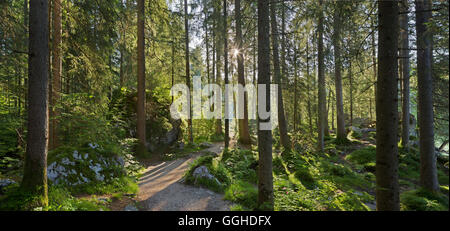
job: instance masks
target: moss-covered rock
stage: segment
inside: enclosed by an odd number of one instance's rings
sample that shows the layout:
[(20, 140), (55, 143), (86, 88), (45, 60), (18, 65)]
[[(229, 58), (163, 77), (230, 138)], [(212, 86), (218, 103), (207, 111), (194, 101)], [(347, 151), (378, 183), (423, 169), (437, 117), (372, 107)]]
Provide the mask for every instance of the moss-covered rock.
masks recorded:
[(60, 184), (68, 186), (77, 186), (79, 185), (103, 182), (109, 182), (114, 179), (127, 175), (126, 166), (128, 167), (134, 161), (132, 155), (122, 156), (112, 148), (104, 147), (94, 143), (88, 143), (82, 147), (74, 147), (62, 146), (50, 152), (48, 160), (47, 176), (50, 182), (56, 185)]

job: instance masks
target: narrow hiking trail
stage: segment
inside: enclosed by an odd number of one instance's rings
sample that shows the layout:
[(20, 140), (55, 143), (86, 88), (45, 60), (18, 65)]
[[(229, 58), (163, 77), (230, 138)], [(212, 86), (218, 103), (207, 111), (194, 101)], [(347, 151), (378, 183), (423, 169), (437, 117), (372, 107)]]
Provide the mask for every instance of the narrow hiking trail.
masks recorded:
[(139, 210), (144, 211), (229, 211), (232, 203), (224, 200), (222, 195), (206, 189), (187, 185), (182, 183), (182, 179), (190, 164), (196, 159), (201, 156), (203, 152), (213, 152), (219, 154), (223, 151), (223, 143), (214, 143), (212, 147), (201, 151), (197, 153), (190, 153), (187, 157), (171, 161), (151, 163), (146, 169), (145, 172), (139, 181), (139, 192), (136, 199)]

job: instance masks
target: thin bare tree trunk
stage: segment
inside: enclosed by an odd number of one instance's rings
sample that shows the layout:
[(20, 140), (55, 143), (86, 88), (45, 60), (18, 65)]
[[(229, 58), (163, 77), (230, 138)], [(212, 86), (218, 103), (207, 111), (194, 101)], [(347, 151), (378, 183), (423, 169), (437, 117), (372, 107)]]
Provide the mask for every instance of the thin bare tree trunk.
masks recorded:
[[(219, 39), (217, 37), (216, 40), (216, 75), (215, 79), (216, 84), (220, 85), (221, 79), (221, 70), (222, 66), (221, 63), (222, 49), (222, 45)], [(222, 121), (220, 118), (216, 119), (215, 128), (215, 133), (218, 137), (219, 136), (223, 134), (222, 125)], [(220, 31), (220, 20), (217, 20), (216, 23), (215, 27), (215, 31)], [(217, 19), (219, 14), (219, 13), (215, 11), (215, 15)], [(222, 111), (222, 108), (219, 109)]]
[(297, 130), (297, 113), (299, 101), (297, 92), (298, 84), (298, 79), (297, 56), (297, 48), (294, 46), (294, 86), (294, 105), (293, 122), (294, 132), (298, 131)]
[[(237, 59), (238, 65), (238, 83), (245, 87), (244, 65), (242, 33), (241, 24), (242, 24), (241, 19), (241, 0), (235, 0), (235, 4), (236, 26), (236, 37), (237, 47), (239, 51)], [(250, 144), (251, 141), (250, 138), (248, 122), (248, 95), (244, 92), (244, 96), (240, 95), (238, 96), (239, 100), (244, 98), (243, 106), (244, 112), (244, 119), (239, 119), (239, 141), (243, 144)]]
[(324, 27), (323, 22), (324, 18), (323, 13), (323, 0), (319, 0), (320, 9), (318, 27), (318, 86), (318, 145), (317, 143), (319, 152), (324, 150), (324, 139), (325, 121), (326, 99), (325, 87), (324, 64), (325, 66), (324, 59), (324, 55), (323, 51), (324, 47), (323, 40), (323, 35)]
[(61, 73), (62, 69), (61, 52), (61, 36), (62, 32), (61, 21), (61, 0), (53, 0), (53, 11), (52, 18), (53, 26), (52, 55), (52, 95), (51, 108), (50, 121), (51, 119), (50, 127), (49, 148), (50, 150), (56, 148), (58, 144), (58, 123), (59, 111), (56, 106), (60, 99), (61, 85)]
[(353, 84), (352, 67), (352, 62), (353, 61), (349, 60), (349, 84), (350, 102), (350, 124), (352, 127), (353, 123), (353, 90)]
[[(229, 84), (228, 71), (228, 38), (227, 7), (227, 0), (223, 0), (223, 10), (224, 26), (223, 30), (224, 48), (224, 69), (225, 85)], [(227, 100), (225, 103), (225, 116), (226, 114), (225, 121), (225, 136), (224, 140), (225, 144), (225, 149), (229, 147), (230, 138), (229, 135), (229, 125), (230, 121), (226, 118), (228, 117), (230, 108), (228, 106)], [(225, 88), (225, 97), (228, 97), (227, 90), (227, 88)]]
[[(189, 47), (189, 32), (188, 11), (188, 5), (187, 0), (184, 0), (184, 4), (185, 22), (185, 43), (186, 73), (186, 84), (190, 90), (191, 87), (190, 80), (190, 56)], [(191, 94), (189, 94), (191, 93), (187, 94), (187, 102), (189, 106), (188, 130), (188, 138), (190, 143), (193, 143), (193, 134), (192, 115)]]
[(312, 138), (313, 134), (313, 123), (312, 114), (311, 95), (310, 96), (311, 89), (311, 80), (310, 75), (309, 56), (309, 37), (306, 46), (306, 50), (307, 58), (306, 62), (307, 74), (307, 85), (308, 97), (307, 95), (308, 100), (307, 104), (309, 123), (309, 129), (310, 135)]
[(431, 22), (432, 16), (432, 0), (416, 0), (416, 20), (417, 42), (418, 51), (417, 52), (417, 66), (418, 88), (418, 109), (419, 117), (418, 121), (419, 125), (420, 161), (421, 165), (420, 170), (420, 185), (427, 190), (435, 192), (439, 191), (439, 184), (437, 178), (437, 172), (434, 137), (434, 123), (433, 100), (432, 54), (432, 44), (433, 38), (432, 31), (427, 24)]
[[(402, 146), (407, 147), (409, 143), (409, 136), (410, 110), (410, 78), (410, 74), (409, 76), (410, 68), (410, 62), (409, 55), (410, 57), (409, 46), (409, 37), (408, 39), (409, 31), (408, 23), (409, 21), (408, 13), (400, 14), (401, 38), (401, 55), (402, 69), (403, 87), (402, 114)], [(401, 11), (405, 12), (409, 11), (408, 0), (402, 0), (401, 5)]]
[(339, 0), (334, 17), (334, 33), (333, 40), (334, 46), (335, 68), (335, 79), (336, 97), (337, 119), (337, 139), (342, 140), (346, 140), (345, 121), (343, 102), (343, 94), (342, 79), (341, 70), (342, 62), (340, 50), (340, 39), (341, 41), (340, 32), (341, 21), (340, 16), (340, 9), (341, 3)]
[[(372, 49), (372, 57), (373, 69), (374, 93), (374, 97), (376, 100), (377, 90), (377, 75), (378, 77), (377, 70), (377, 57), (376, 52), (375, 35), (376, 29), (374, 24), (374, 20), (371, 20), (371, 26), (373, 29), (371, 37)], [(374, 105), (375, 106), (374, 110), (376, 113), (376, 101)], [(371, 113), (370, 118), (371, 116), (371, 121), (373, 121), (373, 118)]]
[(142, 155), (145, 153), (146, 145), (146, 113), (145, 106), (146, 102), (145, 85), (145, 39), (144, 34), (145, 12), (145, 7), (144, 0), (138, 0), (138, 55), (138, 88), (137, 111), (137, 137), (139, 142), (138, 149), (138, 154)]
[(273, 59), (274, 73), (274, 79), (276, 84), (278, 84), (278, 123), (279, 127), (281, 144), (283, 145), (284, 149), (288, 150), (291, 148), (291, 144), (290, 139), (287, 133), (287, 127), (284, 109), (283, 97), (282, 88), (282, 74), (280, 68), (280, 60), (278, 44), (278, 34), (276, 14), (276, 1), (272, 0), (270, 5), (271, 17), (272, 42)]

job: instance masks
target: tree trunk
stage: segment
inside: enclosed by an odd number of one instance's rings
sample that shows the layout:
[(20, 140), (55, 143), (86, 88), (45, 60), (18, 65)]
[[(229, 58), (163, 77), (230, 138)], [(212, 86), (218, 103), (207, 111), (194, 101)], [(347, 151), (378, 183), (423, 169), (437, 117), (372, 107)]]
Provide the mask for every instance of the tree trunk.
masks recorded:
[[(402, 146), (407, 148), (409, 141), (409, 135), (410, 105), (410, 82), (410, 78), (409, 74), (410, 70), (410, 62), (409, 55), (410, 57), (409, 46), (409, 37), (408, 39), (409, 31), (408, 23), (409, 19), (407, 12), (400, 15), (401, 37), (401, 57), (402, 69), (403, 87), (402, 114)], [(402, 0), (401, 5), (401, 11), (405, 12), (409, 11), (408, 0)]]
[(339, 0), (334, 17), (334, 34), (333, 39), (334, 47), (335, 69), (335, 78), (336, 98), (337, 120), (337, 139), (342, 140), (346, 140), (345, 119), (343, 103), (343, 91), (342, 82), (341, 67), (342, 65), (340, 49), (340, 40), (341, 42), (340, 31), (341, 22), (340, 15), (341, 3)]
[(29, 15), (30, 19), (29, 32), (29, 54), (28, 58), (29, 62), (29, 79), (28, 100), (29, 104), (28, 113), (28, 125), (27, 144), (25, 157), (24, 172), (21, 188), (25, 191), (29, 192), (38, 196), (38, 198), (32, 206), (47, 206), (48, 202), (47, 177), (48, 127), (48, 71), (49, 43), (48, 39), (49, 31), (48, 17), (49, 13), (48, 8), (48, 1), (44, 0), (36, 0), (30, 2), (30, 8)]
[[(28, 110), (28, 85), (29, 87), (28, 81), (29, 83), (28, 78), (27, 71), (25, 68), (24, 79), (24, 89), (25, 87), (24, 96), (24, 112), (26, 113)], [(24, 0), (24, 9), (23, 7), (24, 13), (24, 23), (25, 27), (29, 27), (29, 7), (28, 9), (29, 2), (28, 0)], [(26, 50), (26, 48), (29, 43), (29, 38), (26, 37), (23, 42), (24, 42), (24, 50)], [(23, 127), (27, 126), (24, 123)]]
[[(332, 118), (331, 124), (331, 128), (334, 132), (335, 128), (335, 101), (332, 100), (331, 105), (331, 110), (332, 114), (331, 118)], [(335, 93), (332, 93), (332, 97), (335, 97), (334, 94)]]
[[(173, 89), (175, 82), (175, 69), (174, 71), (175, 65), (175, 38), (174, 38), (171, 43), (171, 86)], [(174, 95), (172, 95), (171, 100), (172, 105), (174, 101)]]
[(434, 138), (434, 131), (433, 95), (432, 59), (432, 41), (433, 39), (432, 30), (428, 28), (427, 24), (431, 22), (432, 14), (432, 0), (416, 0), (416, 20), (417, 42), (417, 66), (418, 88), (419, 139), (420, 153), (421, 156), (420, 161), (421, 165), (420, 172), (420, 185), (426, 189), (435, 192), (439, 191), (439, 184), (437, 178), (437, 173), (435, 149)]
[(319, 152), (324, 150), (324, 139), (325, 121), (326, 99), (325, 87), (324, 64), (325, 66), (324, 59), (324, 55), (323, 51), (324, 47), (323, 40), (323, 35), (324, 27), (323, 22), (324, 18), (323, 13), (323, 0), (319, 0), (320, 9), (318, 27), (318, 86), (318, 145), (317, 143)]
[[(188, 12), (188, 7), (187, 0), (184, 0), (184, 4), (185, 22), (185, 45), (186, 71), (186, 85), (187, 85), (189, 89), (191, 89), (190, 78), (190, 72), (189, 43), (189, 33)], [(192, 117), (192, 113), (191, 96), (190, 92), (187, 96), (187, 102), (189, 106), (188, 130), (188, 138), (190, 143), (193, 143), (193, 134)]]
[[(224, 26), (223, 30), (224, 48), (224, 69), (225, 87), (228, 83), (229, 85), (228, 72), (228, 38), (227, 11), (227, 0), (223, 0), (223, 17), (224, 23), (223, 21)], [(225, 88), (225, 116), (226, 114), (225, 121), (225, 136), (224, 140), (225, 144), (225, 148), (226, 150), (229, 146), (230, 139), (229, 134), (229, 124), (230, 120), (226, 118), (228, 117), (230, 108), (228, 107), (227, 98), (228, 97), (227, 88)]]
[(61, 36), (62, 32), (61, 21), (61, 0), (53, 0), (53, 11), (52, 18), (53, 26), (52, 55), (52, 93), (50, 121), (51, 121), (50, 125), (49, 150), (56, 148), (58, 144), (58, 136), (57, 132), (58, 128), (58, 123), (59, 111), (56, 106), (60, 99), (61, 85), (61, 73), (62, 69), (61, 52)]
[(205, 37), (206, 59), (207, 77), (208, 84), (211, 84), (210, 73), (210, 66), (209, 43), (208, 24), (208, 18), (207, 7), (207, 3), (208, 2), (204, 1), (204, 14), (205, 18), (204, 25), (205, 33)]
[(146, 113), (145, 106), (146, 102), (145, 83), (145, 39), (144, 34), (145, 12), (145, 7), (144, 0), (138, 0), (138, 47), (137, 45), (138, 53), (138, 88), (137, 111), (137, 136), (139, 144), (138, 147), (138, 154), (143, 155), (146, 150)]
[(324, 129), (325, 127), (324, 136), (328, 137), (330, 136), (329, 119), (329, 114), (331, 103), (331, 90), (329, 90), (328, 93), (326, 107), (325, 124)]
[[(241, 24), (242, 24), (241, 19), (241, 9), (240, 0), (235, 0), (235, 4), (236, 26), (236, 36), (237, 48), (239, 51), (237, 59), (238, 65), (238, 83), (245, 87), (244, 65), (242, 33)], [(244, 96), (240, 95), (238, 96), (239, 100), (244, 98), (243, 106), (244, 112), (244, 119), (239, 119), (239, 139), (240, 143), (245, 144), (250, 144), (251, 141), (250, 138), (248, 122), (248, 96), (245, 92)]]
[(376, 193), (376, 198), (377, 210), (381, 211), (390, 210), (399, 210), (398, 161), (397, 132), (398, 124), (398, 114), (397, 110), (398, 104), (397, 79), (398, 64), (397, 60), (398, 40), (399, 25), (398, 24), (398, 5), (397, 1), (379, 1), (379, 22), (378, 67), (377, 96), (376, 100), (377, 104), (376, 139), (376, 182), (377, 186)]
[[(273, 192), (272, 158), (272, 134), (271, 130), (264, 130), (258, 129), (258, 148), (259, 156), (258, 179), (258, 203), (261, 209), (269, 210), (273, 210), (274, 197)], [(269, 0), (258, 0), (258, 69), (258, 84), (262, 87), (266, 87), (266, 95), (260, 95), (258, 91), (258, 99), (265, 97), (266, 101), (266, 111), (270, 111), (270, 46), (269, 29), (267, 25), (269, 25)], [(266, 122), (270, 121), (270, 115), (268, 119), (262, 119), (258, 112), (258, 123)], [(258, 103), (258, 107), (263, 106)]]
[(298, 79), (297, 56), (297, 49), (294, 45), (294, 58), (293, 56), (294, 62), (294, 105), (293, 122), (294, 132), (298, 131), (297, 130), (297, 122), (298, 124), (297, 118), (297, 114), (298, 106), (300, 99), (301, 98), (298, 98), (297, 90), (298, 86)]
[(445, 146), (449, 144), (449, 140), (447, 140), (443, 142), (438, 149), (439, 152), (442, 152), (444, 150)]
[[(375, 35), (376, 29), (374, 24), (374, 20), (371, 20), (371, 26), (373, 29), (371, 37), (372, 49), (372, 53), (373, 71), (373, 78), (374, 84), (373, 82), (374, 90), (374, 94), (375, 100), (376, 101), (377, 90), (377, 75), (378, 77), (377, 70), (377, 59), (376, 52)], [(374, 106), (375, 106), (374, 110), (376, 113), (376, 102), (375, 103)], [(372, 113), (370, 116), (371, 117), (371, 121), (373, 121)]]
[[(222, 69), (221, 60), (222, 52), (223, 50), (221, 46), (222, 46), (220, 39), (215, 38), (216, 42), (216, 75), (215, 80), (216, 84), (220, 85), (221, 79), (221, 67)], [(217, 118), (219, 119), (216, 119), (215, 128), (215, 133), (217, 136), (221, 136), (223, 133), (222, 126), (222, 122), (221, 118)], [(220, 31), (220, 19), (219, 21), (218, 19), (219, 23), (216, 23), (215, 28), (215, 30)], [(215, 12), (215, 15), (217, 16), (220, 14), (217, 12)], [(219, 109), (222, 111), (222, 108)], [(217, 17), (215, 18), (220, 18), (218, 17)]]
[(307, 104), (309, 123), (309, 130), (311, 138), (313, 135), (313, 123), (312, 114), (311, 95), (311, 80), (310, 76), (309, 59), (309, 38), (306, 40), (308, 40), (306, 46), (306, 52), (307, 58), (306, 62), (307, 74), (307, 85), (308, 97), (307, 95), (308, 100)]
[(352, 127), (353, 123), (353, 84), (352, 67), (352, 62), (353, 61), (349, 60), (349, 84), (350, 106), (350, 124)]
[(271, 14), (271, 19), (272, 41), (273, 60), (274, 72), (274, 79), (276, 84), (278, 84), (278, 106), (277, 104), (278, 112), (278, 119), (280, 135), (281, 144), (283, 145), (284, 149), (289, 150), (291, 147), (290, 139), (287, 133), (287, 127), (285, 115), (284, 111), (284, 107), (282, 89), (282, 81), (281, 83), (282, 76), (280, 68), (280, 61), (278, 43), (278, 34), (276, 14), (276, 0), (271, 0), (270, 8)]

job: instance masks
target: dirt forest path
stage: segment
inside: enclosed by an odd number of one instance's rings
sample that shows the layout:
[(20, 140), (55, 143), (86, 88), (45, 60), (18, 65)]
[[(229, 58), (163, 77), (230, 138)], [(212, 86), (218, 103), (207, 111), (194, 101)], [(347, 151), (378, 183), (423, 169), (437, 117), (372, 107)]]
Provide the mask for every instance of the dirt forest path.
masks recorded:
[(232, 203), (224, 200), (222, 195), (203, 188), (195, 187), (184, 184), (181, 182), (186, 171), (189, 167), (190, 163), (202, 155), (202, 152), (208, 152), (221, 153), (223, 149), (223, 143), (215, 143), (212, 147), (197, 153), (193, 153), (185, 158), (179, 159), (173, 161), (159, 162), (149, 165), (139, 181), (139, 192), (137, 198), (138, 206), (139, 210), (146, 211), (229, 211)]

